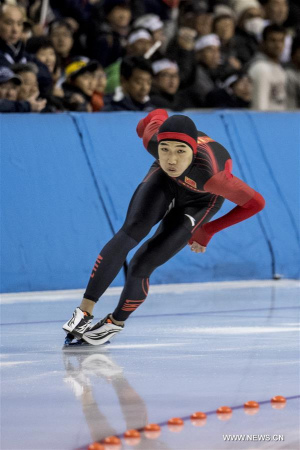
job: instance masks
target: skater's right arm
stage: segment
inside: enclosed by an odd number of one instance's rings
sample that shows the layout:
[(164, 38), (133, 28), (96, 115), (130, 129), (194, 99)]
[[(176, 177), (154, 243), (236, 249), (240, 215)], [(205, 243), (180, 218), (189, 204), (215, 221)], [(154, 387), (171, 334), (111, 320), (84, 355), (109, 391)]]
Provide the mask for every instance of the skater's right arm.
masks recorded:
[(157, 109), (152, 111), (144, 118), (140, 120), (137, 126), (136, 130), (139, 137), (143, 139), (143, 143), (148, 152), (156, 159), (158, 159), (158, 149), (157, 134), (158, 130), (164, 121), (168, 118), (168, 114), (166, 110), (162, 109)]

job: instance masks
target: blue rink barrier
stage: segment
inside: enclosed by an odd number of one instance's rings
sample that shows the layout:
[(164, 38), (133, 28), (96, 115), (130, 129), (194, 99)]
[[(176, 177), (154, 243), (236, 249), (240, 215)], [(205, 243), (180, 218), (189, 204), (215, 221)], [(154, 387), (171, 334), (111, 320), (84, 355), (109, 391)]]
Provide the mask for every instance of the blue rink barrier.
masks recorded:
[[(0, 116), (1, 126), (1, 292), (83, 288), (87, 283), (95, 260), (102, 247), (122, 225), (130, 199), (138, 183), (142, 180), (153, 160), (143, 147), (135, 132), (137, 122), (144, 114), (122, 112), (118, 113), (24, 114), (4, 114)], [(277, 275), (288, 278), (300, 278), (299, 205), (300, 112), (274, 113), (214, 111), (189, 114), (198, 127), (227, 148), (233, 158), (233, 173), (265, 196), (267, 206), (259, 215), (219, 233), (211, 241), (205, 254), (195, 255), (187, 247), (152, 274), (151, 283), (170, 283), (248, 279), (267, 279)], [(121, 271), (111, 286), (123, 285), (125, 272)], [(216, 217), (224, 214), (233, 207), (232, 203), (225, 201), (223, 208)]]

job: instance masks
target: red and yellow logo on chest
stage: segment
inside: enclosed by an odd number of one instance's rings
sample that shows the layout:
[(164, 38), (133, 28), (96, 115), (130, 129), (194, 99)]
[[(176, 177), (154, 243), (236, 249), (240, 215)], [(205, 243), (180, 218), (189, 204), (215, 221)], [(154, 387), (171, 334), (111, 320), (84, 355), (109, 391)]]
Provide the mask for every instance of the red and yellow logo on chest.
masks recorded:
[(189, 185), (194, 188), (197, 188), (197, 183), (193, 180), (186, 176), (185, 177), (185, 183)]

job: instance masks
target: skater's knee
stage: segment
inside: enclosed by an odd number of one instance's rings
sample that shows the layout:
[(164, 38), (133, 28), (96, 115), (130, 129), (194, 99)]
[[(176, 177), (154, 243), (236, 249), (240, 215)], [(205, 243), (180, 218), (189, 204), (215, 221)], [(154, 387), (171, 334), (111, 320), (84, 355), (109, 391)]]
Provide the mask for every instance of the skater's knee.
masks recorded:
[(141, 220), (132, 220), (130, 221), (126, 221), (124, 225), (122, 226), (121, 230), (138, 243), (148, 234), (151, 228)]

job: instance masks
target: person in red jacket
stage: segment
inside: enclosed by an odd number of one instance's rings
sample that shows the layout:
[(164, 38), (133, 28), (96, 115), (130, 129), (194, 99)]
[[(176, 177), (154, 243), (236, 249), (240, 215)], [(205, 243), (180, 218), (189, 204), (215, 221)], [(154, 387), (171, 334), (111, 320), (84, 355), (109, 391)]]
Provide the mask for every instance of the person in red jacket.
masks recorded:
[[(171, 258), (189, 243), (191, 250), (197, 253), (203, 253), (214, 234), (225, 228), (251, 217), (263, 209), (265, 202), (260, 194), (232, 174), (232, 162), (228, 151), (219, 143), (197, 129), (193, 121), (185, 115), (174, 115), (169, 118), (166, 110), (158, 109), (151, 112), (137, 124), (137, 132), (145, 147), (155, 160), (148, 173), (133, 195), (124, 224), (111, 240), (103, 248), (96, 261), (81, 305), (75, 309), (72, 318), (62, 327), (67, 333), (66, 344), (70, 344), (74, 337), (93, 345), (103, 344), (124, 328), (124, 322), (146, 299), (149, 287), (149, 278), (152, 272)], [(160, 224), (155, 234), (138, 249), (129, 265), (125, 285), (118, 304), (113, 313), (91, 326), (93, 308), (98, 300), (113, 280), (121, 268), (129, 251), (147, 236), (153, 226), (159, 222)], [(225, 198), (238, 205), (225, 215), (213, 221), (211, 219), (221, 207)]]

